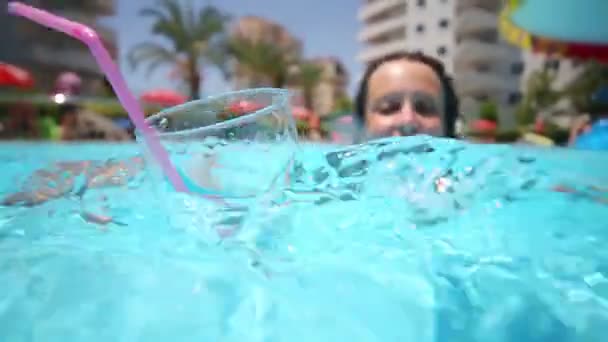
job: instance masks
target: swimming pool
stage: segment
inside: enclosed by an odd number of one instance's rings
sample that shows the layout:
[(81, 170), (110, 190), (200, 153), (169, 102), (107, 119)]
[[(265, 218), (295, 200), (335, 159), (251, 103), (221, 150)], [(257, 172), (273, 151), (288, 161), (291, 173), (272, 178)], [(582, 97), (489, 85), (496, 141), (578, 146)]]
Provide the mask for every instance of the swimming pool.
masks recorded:
[[(383, 140), (355, 147), (302, 145), (289, 189), (262, 198), (247, 210), (225, 210), (215, 203), (163, 191), (145, 171), (122, 186), (82, 190), (77, 184), (65, 196), (34, 206), (0, 206), (0, 341), (517, 341), (603, 341), (608, 316), (608, 154), (466, 143), (425, 137)], [(58, 161), (125, 159), (139, 154), (137, 145), (85, 144), (67, 145), (4, 143), (0, 150), (1, 171), (0, 198), (28, 187), (29, 175)]]

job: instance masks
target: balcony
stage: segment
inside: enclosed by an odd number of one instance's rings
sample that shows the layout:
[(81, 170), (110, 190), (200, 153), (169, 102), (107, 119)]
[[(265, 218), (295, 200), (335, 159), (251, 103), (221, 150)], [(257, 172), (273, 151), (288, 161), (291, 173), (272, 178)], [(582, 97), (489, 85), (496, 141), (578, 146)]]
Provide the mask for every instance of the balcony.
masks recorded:
[(392, 53), (401, 52), (406, 50), (406, 39), (400, 39), (380, 44), (369, 45), (365, 47), (364, 51), (359, 54), (358, 58), (361, 62), (365, 63), (369, 63), (385, 56)]
[(484, 95), (495, 96), (499, 96), (496, 94), (502, 94), (519, 90), (520, 86), (518, 77), (511, 77), (496, 73), (484, 73), (472, 71), (457, 74), (454, 79), (456, 88), (460, 96), (464, 97), (467, 96), (480, 96)]
[(34, 45), (30, 51), (29, 58), (34, 62), (46, 65), (50, 65), (57, 68), (61, 68), (89, 74), (97, 74), (101, 75), (101, 71), (97, 65), (92, 55), (86, 47), (79, 49), (56, 49), (43, 45)]
[(406, 23), (404, 17), (399, 16), (399, 17), (392, 18), (372, 24), (366, 24), (361, 31), (358, 36), (358, 40), (361, 42), (369, 42), (382, 36), (402, 29), (405, 33)]
[(454, 65), (456, 69), (465, 68), (471, 66), (487, 64), (509, 65), (518, 59), (519, 55), (517, 49), (506, 45), (495, 43), (487, 43), (474, 40), (464, 41), (457, 45), (454, 58)]
[(456, 37), (465, 37), (469, 35), (477, 34), (492, 31), (496, 31), (498, 24), (498, 16), (494, 13), (479, 7), (474, 7), (467, 9), (457, 16), (456, 29)]
[(458, 0), (456, 7), (456, 13), (459, 14), (468, 9), (472, 7), (477, 7), (494, 13), (498, 13), (502, 7), (503, 0)]
[(358, 12), (358, 19), (363, 22), (368, 20), (390, 10), (400, 6), (405, 6), (408, 0), (376, 0), (372, 2), (367, 2), (362, 5)]

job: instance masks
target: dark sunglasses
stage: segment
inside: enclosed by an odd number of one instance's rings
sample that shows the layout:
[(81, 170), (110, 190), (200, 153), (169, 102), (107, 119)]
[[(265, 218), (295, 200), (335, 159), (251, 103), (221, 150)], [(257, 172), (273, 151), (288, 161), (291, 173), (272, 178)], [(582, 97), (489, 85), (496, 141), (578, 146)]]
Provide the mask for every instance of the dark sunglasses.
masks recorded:
[(422, 91), (407, 92), (403, 91), (401, 92), (394, 92), (383, 96), (375, 101), (370, 108), (372, 112), (376, 112), (385, 115), (392, 115), (400, 111), (406, 99), (410, 101), (413, 110), (417, 113), (423, 116), (438, 116), (440, 113), (440, 108), (439, 101), (436, 96)]

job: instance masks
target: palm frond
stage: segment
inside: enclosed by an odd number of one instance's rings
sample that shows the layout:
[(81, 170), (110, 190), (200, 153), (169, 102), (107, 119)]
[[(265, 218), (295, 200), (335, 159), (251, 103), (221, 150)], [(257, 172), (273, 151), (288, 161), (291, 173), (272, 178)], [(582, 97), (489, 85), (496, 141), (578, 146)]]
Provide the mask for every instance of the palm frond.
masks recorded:
[(145, 7), (147, 8), (143, 8), (139, 11), (139, 15), (143, 17), (152, 17), (156, 19), (158, 21), (167, 21), (171, 20), (167, 17), (166, 13), (164, 13), (160, 10), (156, 8), (155, 8)]
[(159, 66), (163, 64), (177, 63), (178, 58), (177, 54), (158, 44), (150, 42), (146, 42), (136, 45), (129, 53), (128, 58), (130, 66), (135, 70), (140, 63), (148, 63), (147, 73), (149, 73)]
[(312, 88), (316, 86), (322, 79), (323, 75), (323, 69), (319, 66), (311, 62), (304, 62), (298, 65), (298, 69), (293, 77), (293, 81), (301, 86), (305, 88)]
[(190, 38), (187, 27), (185, 26), (184, 17), (178, 1), (174, 0), (163, 0), (158, 3), (159, 8), (145, 8), (139, 11), (141, 16), (155, 18), (152, 28), (152, 32), (166, 38), (179, 50), (183, 50)]
[[(158, 0), (156, 7), (143, 8), (140, 12), (141, 16), (153, 18), (152, 33), (167, 39), (171, 45), (170, 49), (158, 44), (150, 43), (143, 43), (135, 47), (129, 54), (129, 62), (134, 69), (141, 61), (148, 63), (148, 71), (152, 71), (162, 64), (178, 64), (181, 58), (187, 60), (188, 69), (181, 72), (183, 78), (189, 80), (200, 80), (198, 76), (201, 68), (208, 64), (216, 66), (227, 75), (224, 49), (216, 50), (221, 44), (216, 45), (216, 40), (220, 41), (225, 40), (226, 27), (230, 17), (213, 6), (206, 6), (197, 11), (193, 7), (191, 1), (184, 4), (178, 0)], [(189, 85), (192, 93), (198, 93), (199, 85), (192, 81)]]
[(225, 32), (228, 24), (230, 20), (230, 16), (223, 13), (213, 6), (206, 6), (198, 12), (198, 20), (193, 31), (196, 39), (203, 40), (208, 40), (217, 34)]

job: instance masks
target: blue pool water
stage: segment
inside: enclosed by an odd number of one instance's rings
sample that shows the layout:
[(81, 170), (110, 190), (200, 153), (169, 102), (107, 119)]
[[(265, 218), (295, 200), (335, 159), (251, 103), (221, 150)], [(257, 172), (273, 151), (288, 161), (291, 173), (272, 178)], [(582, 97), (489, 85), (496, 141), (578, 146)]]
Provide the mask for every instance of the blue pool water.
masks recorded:
[[(148, 168), (130, 174), (131, 180), (115, 187), (86, 187), (83, 176), (50, 178), (38, 169), (55, 170), (57, 161), (95, 160), (86, 167), (89, 172), (138, 155), (137, 145), (89, 145), (1, 144), (0, 198), (8, 205), (0, 206), (0, 341), (485, 341), (604, 341), (608, 314), (608, 153), (485, 145), (477, 146), (455, 141), (416, 137), (380, 141), (356, 147), (302, 146), (289, 188), (269, 194), (243, 208), (228, 209), (215, 202), (170, 193), (155, 184)], [(45, 203), (27, 195), (44, 186), (66, 188), (65, 193)], [(142, 165), (133, 163), (130, 171)]]

